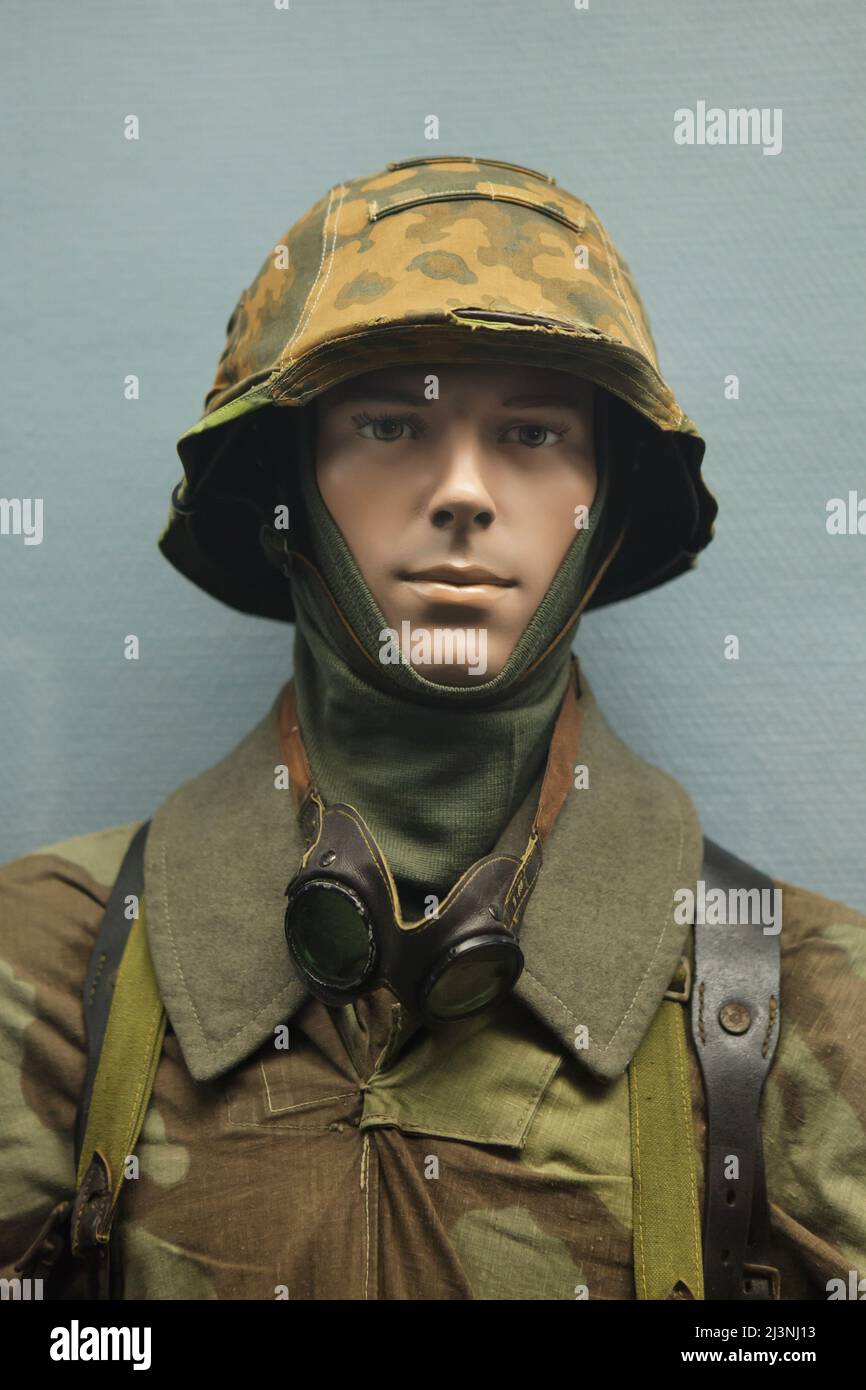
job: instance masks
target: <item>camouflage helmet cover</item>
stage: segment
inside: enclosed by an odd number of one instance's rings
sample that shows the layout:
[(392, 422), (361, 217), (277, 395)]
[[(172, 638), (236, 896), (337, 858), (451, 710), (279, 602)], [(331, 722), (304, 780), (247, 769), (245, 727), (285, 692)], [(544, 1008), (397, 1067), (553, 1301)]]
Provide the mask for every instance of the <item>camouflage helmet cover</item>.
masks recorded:
[(547, 175), (498, 160), (442, 156), (393, 162), (383, 171), (335, 185), (274, 246), (250, 287), (242, 293), (227, 326), (227, 340), (200, 420), (177, 441), (185, 477), (175, 490), (160, 550), (179, 570), (208, 592), (242, 611), (288, 620), (294, 618), (287, 584), (262, 553), (259, 537), (262, 522), (273, 518), (274, 480), (265, 440), (323, 392), (352, 376), (393, 365), (498, 361), (556, 368), (590, 380), (609, 394), (618, 455), (628, 455), (628, 527), (624, 541), (587, 605), (594, 608), (656, 586), (694, 566), (696, 555), (710, 542), (717, 507), (700, 474), (705, 444), (660, 374), (649, 322), (631, 274), (593, 210)]

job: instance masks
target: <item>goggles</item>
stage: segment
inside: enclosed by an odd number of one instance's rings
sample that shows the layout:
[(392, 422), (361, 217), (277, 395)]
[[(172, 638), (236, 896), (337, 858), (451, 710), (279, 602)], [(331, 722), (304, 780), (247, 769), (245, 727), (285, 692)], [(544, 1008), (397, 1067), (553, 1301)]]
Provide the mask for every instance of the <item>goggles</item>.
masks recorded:
[(514, 987), (525, 964), (518, 940), (519, 926), (542, 865), (542, 844), (551, 830), (571, 786), (580, 737), (581, 716), (575, 665), (572, 661), (568, 686), (556, 721), (533, 825), (522, 857), (491, 853), (466, 870), (431, 914), (411, 923), (403, 920), (398, 893), (390, 868), (368, 825), (355, 807), (341, 803), (326, 805), (313, 782), (299, 727), (293, 681), (284, 690), (279, 713), (279, 732), (305, 845), (299, 872), (286, 888), (285, 934), (293, 965), (311, 994), (331, 1006), (343, 1005), (378, 987), (387, 986), (407, 1010), (427, 1021), (459, 1019), (476, 1014)]

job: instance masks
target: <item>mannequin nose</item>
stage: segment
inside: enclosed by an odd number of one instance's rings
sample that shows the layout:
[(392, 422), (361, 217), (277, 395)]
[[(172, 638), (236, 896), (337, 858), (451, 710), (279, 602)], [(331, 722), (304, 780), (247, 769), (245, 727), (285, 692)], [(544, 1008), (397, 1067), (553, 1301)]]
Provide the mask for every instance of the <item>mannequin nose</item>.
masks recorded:
[(476, 442), (464, 442), (450, 449), (443, 465), (440, 477), (428, 504), (428, 514), (432, 525), (438, 529), (452, 528), (462, 530), (473, 528), (487, 529), (494, 521), (497, 507), (481, 472), (481, 446)]

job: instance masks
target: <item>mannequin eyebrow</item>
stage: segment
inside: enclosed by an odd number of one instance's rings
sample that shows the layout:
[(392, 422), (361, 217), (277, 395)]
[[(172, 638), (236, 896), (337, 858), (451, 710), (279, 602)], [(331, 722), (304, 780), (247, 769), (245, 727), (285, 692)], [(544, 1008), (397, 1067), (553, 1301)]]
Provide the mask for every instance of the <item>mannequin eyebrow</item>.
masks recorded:
[[(341, 400), (341, 405), (365, 401), (385, 403), (400, 403), (415, 406), (428, 406), (435, 403), (425, 398), (421, 398), (411, 392), (403, 391), (396, 388), (389, 388), (385, 390), (373, 390), (347, 394)], [(553, 393), (512, 396), (501, 402), (502, 407), (528, 407), (554, 404), (575, 410), (580, 408), (577, 400), (566, 395)]]
[(529, 407), (539, 405), (556, 404), (568, 408), (579, 410), (579, 402), (572, 397), (557, 393), (547, 393), (538, 395), (533, 394), (513, 396), (502, 402), (503, 406), (510, 407)]

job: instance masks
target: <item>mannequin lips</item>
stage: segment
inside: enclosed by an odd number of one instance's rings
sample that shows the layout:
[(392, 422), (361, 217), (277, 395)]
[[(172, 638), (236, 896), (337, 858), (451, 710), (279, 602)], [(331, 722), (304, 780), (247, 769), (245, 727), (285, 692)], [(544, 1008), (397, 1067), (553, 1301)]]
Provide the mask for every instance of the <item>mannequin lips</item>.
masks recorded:
[(516, 584), (516, 580), (504, 578), (481, 566), (445, 563), (414, 572), (402, 572), (399, 577), (420, 596), (431, 602), (453, 604), (460, 606), (485, 606), (498, 601)]
[(422, 570), (404, 573), (401, 577), (411, 580), (438, 581), (457, 585), (490, 584), (511, 586), (516, 582), (510, 579), (506, 579), (479, 565), (460, 565), (452, 563), (445, 563)]

